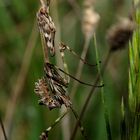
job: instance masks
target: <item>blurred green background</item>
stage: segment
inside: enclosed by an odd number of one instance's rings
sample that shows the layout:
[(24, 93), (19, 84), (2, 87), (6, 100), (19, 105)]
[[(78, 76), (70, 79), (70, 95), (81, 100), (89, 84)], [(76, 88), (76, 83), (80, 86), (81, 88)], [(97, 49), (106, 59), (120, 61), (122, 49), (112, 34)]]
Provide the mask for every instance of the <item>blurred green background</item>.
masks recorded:
[[(43, 75), (43, 57), (40, 39), (36, 22), (36, 13), (40, 5), (39, 0), (20, 0), (0, 0), (0, 113), (4, 121), (5, 127), (8, 125), (9, 131), (6, 133), (9, 134), (9, 140), (38, 140), (41, 133), (46, 128), (51, 125), (58, 116), (60, 116), (60, 110), (56, 109), (51, 111), (46, 107), (38, 105), (38, 98), (34, 92), (34, 82)], [(127, 49), (114, 53), (104, 74), (104, 96), (105, 104), (107, 108), (111, 127), (111, 131), (113, 140), (119, 140), (120, 136), (121, 104), (122, 96), (124, 96), (127, 104), (128, 84), (128, 49)], [(61, 40), (71, 47), (80, 55), (84, 44), (84, 38), (81, 27), (81, 19), (80, 21), (74, 7), (74, 0), (70, 4), (70, 0), (52, 0), (50, 11), (56, 25), (56, 38)], [(131, 0), (103, 0), (101, 1), (97, 1), (94, 6), (96, 11), (100, 14), (100, 21), (96, 31), (97, 35), (97, 43), (99, 55), (99, 59), (102, 61), (108, 49), (106, 41), (106, 31), (116, 20), (117, 16), (127, 16), (131, 5)], [(101, 89), (98, 89), (96, 93), (93, 95), (82, 121), (88, 136), (90, 140), (107, 140), (107, 135), (104, 116), (104, 106), (101, 98)], [(91, 87), (84, 86), (79, 84), (78, 89), (72, 101), (74, 107), (79, 114), (89, 91)], [(92, 84), (97, 73), (97, 67), (91, 68), (85, 65), (82, 71), (81, 80)], [(79, 61), (78, 59), (68, 52), (66, 52), (65, 55), (70, 74), (75, 75)], [(91, 63), (96, 63), (94, 40), (92, 37), (87, 54), (86, 60)], [(59, 123), (50, 133), (50, 140), (63, 140), (63, 134), (61, 130), (61, 124)], [(79, 14), (82, 14), (83, 0), (75, 0), (79, 8), (78, 10)], [(75, 119), (71, 113), (69, 113), (71, 118), (70, 123), (70, 129), (72, 133), (75, 123)], [(79, 130), (75, 140), (82, 140), (83, 138)], [(72, 90), (73, 80), (71, 80), (68, 90), (69, 94)], [(53, 62), (57, 62), (57, 58), (52, 60)]]

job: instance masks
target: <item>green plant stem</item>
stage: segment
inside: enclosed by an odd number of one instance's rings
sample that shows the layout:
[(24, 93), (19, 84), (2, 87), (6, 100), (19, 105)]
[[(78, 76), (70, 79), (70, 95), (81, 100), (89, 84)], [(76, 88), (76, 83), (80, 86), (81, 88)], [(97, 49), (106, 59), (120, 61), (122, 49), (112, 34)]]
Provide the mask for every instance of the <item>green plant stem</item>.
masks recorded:
[[(101, 73), (100, 65), (99, 60), (100, 62), (99, 57), (98, 49), (97, 46), (98, 48), (97, 44), (96, 35), (94, 32), (94, 42), (95, 50), (96, 60), (98, 72), (98, 73), (102, 74)], [(104, 100), (103, 96), (104, 92), (104, 88), (101, 89), (102, 97), (102, 101), (104, 104)], [(103, 84), (103, 80), (101, 74), (100, 77), (101, 80), (100, 84)]]
[[(77, 130), (79, 123), (79, 121), (81, 121), (85, 113), (86, 109), (87, 108), (91, 98), (93, 94), (94, 92), (95, 94), (96, 87), (92, 87), (87, 97), (83, 107), (82, 108), (79, 118), (79, 119), (76, 123), (74, 130), (71, 136), (70, 140), (74, 140), (76, 135)], [(111, 50), (110, 49), (106, 57), (105, 56), (105, 60), (101, 69), (101, 73), (103, 76), (106, 66), (107, 68), (108, 63), (112, 53), (111, 54)], [(98, 73), (95, 80), (94, 84), (97, 85), (99, 83), (100, 79), (100, 73)]]
[[(108, 140), (112, 140), (111, 133), (110, 125), (109, 120), (109, 115), (105, 101), (104, 92), (104, 87), (102, 87), (101, 90), (101, 97), (104, 110), (104, 115), (106, 127), (107, 132)], [(94, 32), (94, 44), (95, 48), (96, 60), (98, 71), (98, 72), (100, 75), (100, 80), (101, 78), (100, 82), (101, 86), (103, 83), (103, 79), (101, 74), (101, 70), (99, 62), (99, 56), (97, 42), (96, 38), (96, 34)]]

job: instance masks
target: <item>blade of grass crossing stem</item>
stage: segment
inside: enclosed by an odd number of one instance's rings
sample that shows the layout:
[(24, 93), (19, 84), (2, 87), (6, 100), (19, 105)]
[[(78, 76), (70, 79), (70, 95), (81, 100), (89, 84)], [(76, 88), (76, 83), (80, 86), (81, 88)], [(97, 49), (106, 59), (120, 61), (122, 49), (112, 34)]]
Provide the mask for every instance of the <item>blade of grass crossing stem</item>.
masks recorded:
[[(102, 102), (104, 109), (104, 115), (106, 127), (108, 140), (112, 140), (111, 133), (110, 124), (109, 119), (109, 115), (105, 101), (104, 92), (104, 87), (102, 87), (101, 90), (101, 96)], [(101, 74), (101, 70), (99, 62), (99, 55), (97, 43), (96, 36), (95, 32), (94, 35), (94, 42), (95, 50), (96, 60), (98, 72), (100, 75), (100, 80), (101, 78), (100, 83), (101, 84), (103, 84), (103, 79)]]

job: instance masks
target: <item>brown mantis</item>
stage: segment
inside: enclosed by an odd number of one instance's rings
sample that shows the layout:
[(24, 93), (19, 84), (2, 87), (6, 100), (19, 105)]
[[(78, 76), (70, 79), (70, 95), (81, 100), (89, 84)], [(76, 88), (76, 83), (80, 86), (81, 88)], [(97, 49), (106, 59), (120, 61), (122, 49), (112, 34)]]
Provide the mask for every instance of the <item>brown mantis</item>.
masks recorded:
[[(37, 20), (41, 37), (43, 38), (43, 49), (45, 56), (44, 72), (44, 76), (35, 83), (35, 92), (40, 98), (39, 103), (40, 105), (44, 105), (46, 106), (51, 110), (55, 108), (60, 108), (64, 104), (66, 108), (70, 108), (74, 115), (77, 120), (79, 119), (78, 115), (74, 109), (73, 110), (72, 104), (68, 95), (67, 96), (67, 92), (66, 88), (68, 87), (69, 83), (69, 77), (84, 85), (89, 86), (101, 87), (104, 85), (94, 85), (81, 81), (73, 76), (67, 72), (54, 65), (49, 62), (48, 53), (48, 49), (51, 56), (55, 56), (55, 35), (56, 29), (53, 21), (50, 15), (49, 14), (49, 8), (50, 0), (48, 0), (46, 4), (43, 0), (40, 0), (42, 5), (38, 12), (37, 13)], [(69, 47), (63, 43), (59, 43), (59, 47), (63, 62), (64, 62), (64, 70), (66, 65), (66, 64), (64, 60), (64, 50), (68, 50), (69, 51), (75, 56), (80, 59), (83, 63), (88, 65), (89, 66), (95, 66), (98, 64), (90, 64), (87, 62), (76, 53)], [(69, 112), (67, 111), (55, 121), (54, 124), (44, 131), (40, 136), (41, 140), (47, 140), (48, 138), (48, 134), (51, 129)], [(84, 132), (84, 130), (82, 126), (82, 124), (79, 120), (79, 127), (84, 138), (87, 139), (87, 137)], [(64, 78), (58, 73), (60, 72), (61, 72), (65, 74), (65, 78)]]

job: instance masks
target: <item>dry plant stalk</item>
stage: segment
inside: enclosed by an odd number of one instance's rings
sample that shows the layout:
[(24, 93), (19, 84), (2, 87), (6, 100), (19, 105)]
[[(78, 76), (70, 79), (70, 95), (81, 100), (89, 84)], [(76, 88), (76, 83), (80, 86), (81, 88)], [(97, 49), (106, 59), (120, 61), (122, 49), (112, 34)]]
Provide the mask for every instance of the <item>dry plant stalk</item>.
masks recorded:
[[(61, 40), (61, 31), (59, 19), (58, 10), (58, 5), (59, 1), (57, 0), (53, 0), (52, 8), (53, 10), (51, 11), (52, 13), (53, 18), (55, 22), (56, 28), (57, 26), (57, 32), (55, 37), (55, 41), (57, 45)], [(64, 140), (65, 140), (69, 139), (70, 135), (70, 115), (68, 115), (70, 114), (66, 115), (63, 119), (61, 123), (62, 132), (62, 136)], [(58, 47), (55, 48), (56, 52), (56, 57), (55, 55), (56, 64), (61, 68), (63, 68), (63, 62), (62, 62), (63, 60), (61, 58), (61, 54)], [(60, 110), (59, 114), (62, 116), (67, 109), (66, 108), (62, 106), (61, 110)], [(65, 70), (68, 72), (68, 70), (66, 66), (64, 69)], [(64, 75), (67, 81), (69, 81), (69, 79), (67, 79), (65, 75)], [(67, 128), (65, 127), (66, 125), (66, 123), (68, 127)]]
[[(11, 132), (11, 128), (13, 121), (14, 114), (17, 106), (17, 103), (19, 100), (20, 99), (24, 84), (25, 84), (25, 82), (29, 68), (33, 52), (33, 51), (35, 47), (38, 34), (37, 35), (36, 29), (36, 25), (34, 22), (34, 25), (32, 29), (32, 31), (27, 44), (23, 58), (22, 63), (20, 68), (19, 73), (17, 77), (16, 83), (12, 88), (11, 95), (12, 95), (10, 99), (9, 99), (7, 103), (6, 112), (4, 120), (5, 127), (7, 134), (7, 136), (8, 138)], [(0, 139), (2, 140), (1, 136), (0, 134)]]

